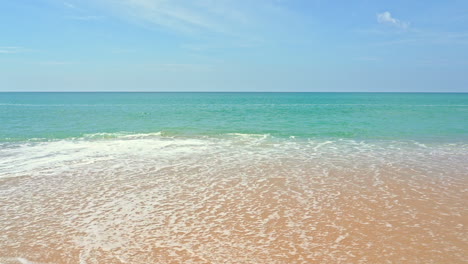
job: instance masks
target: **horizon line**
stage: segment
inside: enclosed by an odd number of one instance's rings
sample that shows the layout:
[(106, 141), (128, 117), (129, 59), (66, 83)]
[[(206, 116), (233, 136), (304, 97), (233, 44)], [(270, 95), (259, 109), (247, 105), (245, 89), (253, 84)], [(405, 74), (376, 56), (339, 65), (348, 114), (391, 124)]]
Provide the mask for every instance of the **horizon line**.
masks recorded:
[(0, 93), (422, 93), (468, 93), (468, 91), (430, 91), (426, 92), (422, 91), (0, 91)]

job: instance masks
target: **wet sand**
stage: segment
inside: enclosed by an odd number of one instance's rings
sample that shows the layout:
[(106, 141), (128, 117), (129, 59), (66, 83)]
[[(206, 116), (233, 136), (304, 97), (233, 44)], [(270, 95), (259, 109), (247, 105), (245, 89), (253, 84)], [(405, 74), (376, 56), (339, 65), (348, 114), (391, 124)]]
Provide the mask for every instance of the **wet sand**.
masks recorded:
[(3, 147), (0, 162), (0, 263), (286, 263), (468, 263), (468, 147), (464, 145), (446, 144), (425, 145), (417, 143), (395, 142), (370, 143), (350, 141), (297, 142), (293, 140), (277, 142), (255, 138), (225, 139), (182, 139), (144, 138), (88, 141), (84, 140), (30, 143)]
[(467, 263), (468, 241), (467, 177), (458, 171), (452, 172), (412, 168), (397, 164), (371, 165), (357, 162), (351, 164), (335, 162), (333, 167), (304, 160), (272, 157), (261, 162), (248, 160), (228, 166), (215, 160), (201, 164), (193, 160), (160, 168), (134, 165), (107, 161), (78, 166), (55, 175), (52, 168), (34, 176), (26, 175), (0, 179), (0, 225), (0, 263)]

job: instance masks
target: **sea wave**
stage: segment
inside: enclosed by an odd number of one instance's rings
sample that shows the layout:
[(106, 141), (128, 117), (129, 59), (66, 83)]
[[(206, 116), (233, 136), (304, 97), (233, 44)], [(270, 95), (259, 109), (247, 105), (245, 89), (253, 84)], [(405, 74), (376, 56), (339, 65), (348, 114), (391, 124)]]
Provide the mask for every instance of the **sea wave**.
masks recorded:
[[(42, 170), (67, 170), (78, 164), (89, 164), (105, 161), (120, 161), (124, 163), (135, 161), (144, 161), (144, 165), (187, 160), (198, 160), (204, 156), (208, 159), (236, 162), (248, 159), (254, 160), (295, 158), (299, 160), (312, 160), (331, 163), (337, 160), (349, 162), (353, 160), (362, 163), (396, 162), (417, 164), (421, 166), (431, 167), (431, 162), (437, 161), (440, 166), (454, 166), (461, 167), (468, 158), (468, 142), (454, 143), (431, 143), (414, 141), (378, 140), (371, 141), (340, 139), (313, 139), (275, 138), (268, 134), (253, 134), (231, 133), (214, 136), (168, 136), (164, 132), (148, 133), (106, 133), (86, 134), (81, 137), (49, 141), (43, 141), (9, 142), (0, 144), (0, 178), (22, 174), (40, 174)], [(445, 160), (445, 164), (440, 164), (440, 160)], [(200, 160), (200, 165), (205, 161)]]
[(81, 137), (75, 138), (76, 139), (129, 139), (137, 139), (148, 138), (165, 136), (169, 138), (168, 133), (160, 131), (159, 132), (149, 133), (136, 133), (126, 132), (106, 133), (107, 132), (99, 133), (85, 134)]

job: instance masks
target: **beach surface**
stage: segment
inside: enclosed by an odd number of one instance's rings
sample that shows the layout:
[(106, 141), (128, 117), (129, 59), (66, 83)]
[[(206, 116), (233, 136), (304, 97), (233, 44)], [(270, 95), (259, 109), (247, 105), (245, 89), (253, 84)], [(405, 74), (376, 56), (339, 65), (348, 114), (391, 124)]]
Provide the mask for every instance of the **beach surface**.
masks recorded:
[(20, 147), (3, 149), (2, 165), (15, 164), (0, 180), (1, 210), (0, 263), (387, 263), (467, 263), (467, 225), (468, 175), (466, 146), (373, 145), (356, 142), (275, 142), (255, 137), (224, 139), (167, 139), (154, 136), (137, 138), (89, 141), (65, 141), (29, 144)]

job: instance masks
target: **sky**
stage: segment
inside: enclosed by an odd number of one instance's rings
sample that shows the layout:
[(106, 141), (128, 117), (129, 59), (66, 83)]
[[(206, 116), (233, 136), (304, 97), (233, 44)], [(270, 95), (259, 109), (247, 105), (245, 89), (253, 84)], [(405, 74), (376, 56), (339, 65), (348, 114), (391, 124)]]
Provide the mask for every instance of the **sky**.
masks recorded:
[(354, 92), (468, 92), (468, 1), (462, 0), (275, 0), (0, 0), (0, 91), (209, 91)]

